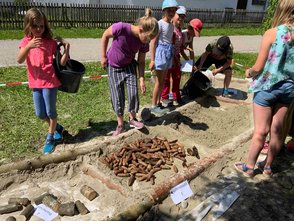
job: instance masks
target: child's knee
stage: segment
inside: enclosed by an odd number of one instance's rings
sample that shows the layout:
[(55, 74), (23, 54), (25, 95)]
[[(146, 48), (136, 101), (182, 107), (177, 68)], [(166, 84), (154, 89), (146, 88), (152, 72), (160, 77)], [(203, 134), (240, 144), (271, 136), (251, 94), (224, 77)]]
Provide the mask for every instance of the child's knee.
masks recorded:
[(226, 76), (227, 77), (232, 77), (232, 70), (230, 69), (226, 69), (224, 72), (224, 73)]
[(48, 118), (53, 119), (57, 118), (57, 112), (55, 111), (48, 111), (47, 114)]
[(40, 110), (36, 110), (35, 113), (38, 118), (42, 120), (46, 119), (46, 117), (47, 117), (45, 112)]

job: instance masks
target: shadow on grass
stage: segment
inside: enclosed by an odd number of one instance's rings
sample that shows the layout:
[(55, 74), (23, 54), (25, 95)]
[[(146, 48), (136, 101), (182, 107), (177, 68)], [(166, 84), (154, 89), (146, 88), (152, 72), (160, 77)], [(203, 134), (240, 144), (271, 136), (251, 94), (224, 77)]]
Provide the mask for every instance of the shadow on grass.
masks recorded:
[(93, 120), (89, 120), (88, 125), (88, 127), (84, 129), (80, 129), (77, 134), (73, 135), (69, 134), (68, 131), (64, 131), (63, 134), (64, 138), (64, 142), (65, 144), (78, 143), (85, 142), (99, 136), (111, 136), (113, 131), (116, 129), (117, 123), (116, 121), (98, 122), (99, 123), (93, 122), (91, 121)]

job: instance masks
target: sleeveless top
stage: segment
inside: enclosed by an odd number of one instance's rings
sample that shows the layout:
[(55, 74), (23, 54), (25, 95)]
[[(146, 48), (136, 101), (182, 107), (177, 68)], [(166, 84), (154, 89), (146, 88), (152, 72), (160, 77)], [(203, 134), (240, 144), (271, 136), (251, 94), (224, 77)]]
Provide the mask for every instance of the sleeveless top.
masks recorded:
[(261, 73), (252, 79), (252, 81), (248, 90), (249, 93), (253, 92), (257, 92), (263, 90), (267, 90), (277, 83), (284, 80), (289, 79), (294, 80), (294, 42), (291, 38), (291, 33), (293, 33), (293, 27), (289, 27), (285, 25), (281, 25), (277, 27), (277, 33), (276, 37), (275, 42), (271, 45), (267, 60), (263, 69)]
[(175, 55), (179, 55), (183, 44), (183, 38), (182, 34), (181, 29), (174, 27), (175, 42), (174, 45), (175, 51)]

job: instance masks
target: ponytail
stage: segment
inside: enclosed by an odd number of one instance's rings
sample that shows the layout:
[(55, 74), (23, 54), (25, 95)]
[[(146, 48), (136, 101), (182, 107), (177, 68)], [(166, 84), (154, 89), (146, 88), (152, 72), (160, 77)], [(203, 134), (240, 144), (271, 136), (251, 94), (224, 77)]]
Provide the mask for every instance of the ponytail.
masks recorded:
[(152, 10), (150, 8), (146, 8), (145, 11), (145, 15), (142, 17), (138, 19), (137, 18), (136, 25), (137, 25), (142, 27), (143, 31), (149, 34), (150, 35), (155, 36), (159, 33), (158, 32), (159, 29), (157, 20), (152, 16)]

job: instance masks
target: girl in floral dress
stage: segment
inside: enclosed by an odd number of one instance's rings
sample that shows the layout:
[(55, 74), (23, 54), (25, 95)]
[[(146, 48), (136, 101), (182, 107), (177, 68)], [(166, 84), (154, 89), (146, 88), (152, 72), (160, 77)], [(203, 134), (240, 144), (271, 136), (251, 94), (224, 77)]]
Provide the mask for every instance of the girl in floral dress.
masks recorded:
[[(283, 145), (283, 141), (281, 133), (284, 123), (285, 116), (290, 104), (294, 99), (294, 20), (294, 0), (280, 0), (273, 18), (272, 28), (266, 31), (263, 37), (259, 54), (254, 66), (246, 71), (246, 77), (254, 79), (249, 88), (249, 93), (254, 93), (253, 98), (254, 131), (246, 163), (238, 162), (234, 164), (235, 168), (244, 175), (250, 177), (254, 177), (254, 169), (255, 165), (262, 171), (264, 176), (269, 177), (273, 176), (272, 169), (272, 164), (276, 156), (280, 151)], [(263, 147), (268, 132), (271, 135), (267, 157), (264, 161), (256, 162), (259, 154)]]

